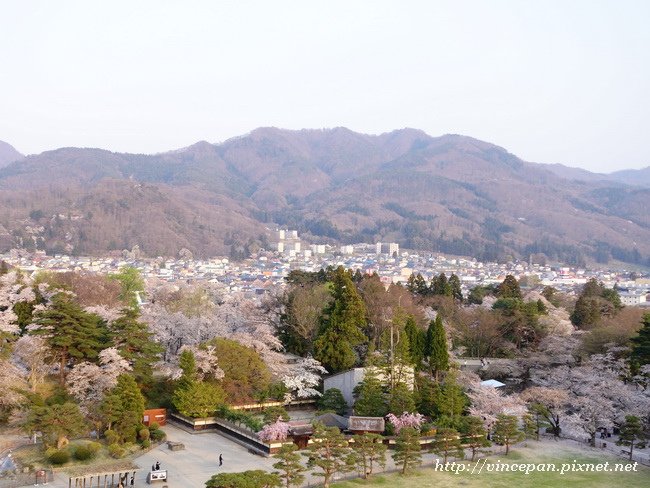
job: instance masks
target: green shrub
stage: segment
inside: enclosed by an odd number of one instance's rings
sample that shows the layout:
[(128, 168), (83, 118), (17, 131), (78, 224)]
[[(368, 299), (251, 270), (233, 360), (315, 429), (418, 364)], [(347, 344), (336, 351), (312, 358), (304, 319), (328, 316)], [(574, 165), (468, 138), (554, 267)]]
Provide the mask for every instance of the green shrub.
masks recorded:
[(89, 442), (85, 445), (91, 453), (93, 457), (101, 450), (102, 446), (102, 444), (98, 442)]
[(117, 443), (119, 440), (119, 435), (116, 431), (112, 430), (108, 430), (103, 433), (106, 439), (106, 440), (109, 445)]
[(151, 445), (151, 441), (148, 439), (144, 439), (141, 444), (143, 449), (148, 449)]
[(166, 433), (160, 429), (150, 430), (150, 436), (151, 440), (156, 441), (156, 442), (164, 440), (166, 437)]
[(148, 427), (150, 431), (151, 430), (157, 430), (161, 427), (160, 426), (157, 422), (151, 422)]
[(148, 440), (149, 440), (150, 436), (150, 431), (148, 428), (144, 427), (145, 428), (141, 428), (138, 433), (138, 437), (141, 441)]
[(87, 460), (93, 457), (93, 454), (87, 446), (83, 445), (79, 445), (74, 448), (74, 452), (73, 454), (74, 458), (78, 460), (83, 461)]
[(138, 437), (138, 428), (135, 424), (130, 426), (124, 426), (121, 430), (121, 441), (124, 443), (135, 443)]
[(270, 407), (264, 410), (263, 415), (263, 423), (268, 424), (276, 422), (278, 418), (283, 418), (281, 419), (285, 421), (289, 421), (290, 417), (288, 413), (285, 408), (280, 406)]
[(62, 465), (66, 463), (70, 460), (70, 452), (66, 449), (59, 449), (52, 453), (48, 458), (51, 463), (57, 465)]
[(112, 457), (117, 459), (122, 457), (125, 455), (126, 451), (123, 447), (116, 443), (113, 443), (108, 446), (109, 455)]

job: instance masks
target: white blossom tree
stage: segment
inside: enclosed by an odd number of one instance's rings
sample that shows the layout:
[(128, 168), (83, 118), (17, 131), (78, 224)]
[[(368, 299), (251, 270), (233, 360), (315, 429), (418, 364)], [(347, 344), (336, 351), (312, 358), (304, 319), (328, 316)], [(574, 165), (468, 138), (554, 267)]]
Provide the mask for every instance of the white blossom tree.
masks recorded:
[(95, 305), (93, 306), (85, 307), (84, 311), (97, 315), (103, 319), (108, 323), (112, 322), (122, 316), (121, 311), (115, 308), (110, 308), (105, 305)]
[(595, 447), (595, 443), (596, 435), (600, 428), (612, 428), (614, 425), (614, 420), (617, 416), (615, 407), (613, 403), (610, 399), (602, 397), (597, 396), (583, 396), (572, 402), (573, 413), (569, 414), (566, 418), (564, 430), (566, 435), (573, 438), (589, 441), (591, 445)]
[(21, 302), (31, 302), (35, 301), (35, 295), (29, 282), (15, 271), (12, 271), (4, 275), (0, 276), (0, 333), (15, 335), (19, 334), (20, 330), (17, 322), (18, 318), (13, 309), (15, 304)]
[(631, 375), (628, 364), (621, 356), (622, 351), (613, 348), (605, 354), (593, 355), (589, 358), (578, 363), (579, 351), (579, 343), (575, 336), (562, 338), (565, 343), (558, 341), (536, 354), (537, 362), (529, 366), (529, 379), (534, 385), (566, 393), (566, 402), (563, 407), (557, 406), (557, 411), (567, 419), (566, 435), (594, 442), (598, 427), (607, 427), (624, 421), (626, 415), (635, 415), (648, 420), (650, 413), (650, 393), (633, 381), (628, 381)]
[(526, 410), (523, 402), (518, 395), (504, 395), (499, 389), (481, 385), (479, 381), (469, 385), (466, 392), (470, 400), (470, 404), (469, 411), (471, 415), (482, 418), (486, 426), (489, 427), (496, 422), (498, 416), (502, 414), (520, 416), (524, 415)]
[(117, 378), (122, 374), (131, 370), (131, 366), (119, 353), (116, 348), (111, 347), (99, 352), (99, 365), (87, 362), (83, 362), (75, 365), (67, 376), (66, 385), (70, 393), (79, 401), (81, 409), (89, 415), (93, 410), (104, 398), (105, 393), (117, 385)]
[(552, 430), (555, 437), (559, 437), (562, 429), (561, 425), (566, 409), (570, 405), (569, 398), (569, 394), (566, 390), (554, 388), (542, 387), (530, 387), (520, 394), (520, 398), (527, 404), (530, 411), (544, 419), (544, 423), (548, 424)]
[(165, 374), (173, 379), (179, 379), (183, 372), (178, 363), (181, 353), (187, 349), (194, 355), (197, 376), (196, 377), (197, 380), (203, 380), (207, 375), (215, 379), (220, 379), (224, 377), (224, 371), (219, 367), (218, 358), (215, 351), (216, 347), (209, 345), (200, 347), (196, 346), (189, 346), (185, 345), (180, 348), (179, 353), (173, 362), (161, 367)]
[(286, 372), (282, 377), (282, 381), (289, 391), (284, 400), (288, 402), (298, 398), (312, 398), (322, 395), (319, 391), (314, 388), (321, 382), (321, 376), (327, 372), (320, 362), (309, 356), (310, 357), (302, 358), (293, 364), (286, 364)]
[(26, 378), (29, 384), (31, 391), (35, 392), (45, 379), (52, 369), (50, 363), (51, 359), (51, 352), (42, 336), (24, 335), (15, 342), (12, 353), (13, 355), (13, 361), (18, 367), (23, 368), (26, 372)]
[(23, 373), (19, 368), (7, 360), (0, 360), (0, 417), (8, 418), (15, 409), (21, 406), (25, 399), (24, 395), (20, 391), (27, 390), (28, 386)]

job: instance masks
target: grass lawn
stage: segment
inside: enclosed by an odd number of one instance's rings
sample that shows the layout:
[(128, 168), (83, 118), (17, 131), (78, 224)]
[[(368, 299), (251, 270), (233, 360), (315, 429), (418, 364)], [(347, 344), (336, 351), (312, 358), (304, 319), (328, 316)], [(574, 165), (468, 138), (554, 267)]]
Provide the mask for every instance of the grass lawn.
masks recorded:
[(470, 472), (459, 473), (435, 471), (427, 466), (403, 477), (398, 474), (376, 475), (370, 480), (365, 481), (360, 479), (334, 484), (338, 488), (358, 488), (362, 486), (384, 486), (393, 488), (448, 488), (461, 486), (471, 488), (528, 488), (561, 487), (608, 488), (614, 486), (619, 486), (627, 488), (646, 487), (650, 486), (650, 468), (639, 465), (636, 472), (566, 472), (561, 475), (559, 471), (551, 472), (532, 472), (528, 474), (520, 472), (496, 472), (487, 470), (490, 466), (494, 469), (498, 460), (502, 463), (553, 464), (559, 470), (563, 463), (586, 463), (594, 465), (609, 462), (611, 467), (614, 463), (628, 464), (626, 460), (609, 455), (585, 451), (552, 441), (538, 443), (529, 443), (529, 447), (518, 447), (507, 456), (497, 454), (491, 455), (480, 475), (477, 467), (474, 475), (470, 473), (474, 463), (463, 463)]

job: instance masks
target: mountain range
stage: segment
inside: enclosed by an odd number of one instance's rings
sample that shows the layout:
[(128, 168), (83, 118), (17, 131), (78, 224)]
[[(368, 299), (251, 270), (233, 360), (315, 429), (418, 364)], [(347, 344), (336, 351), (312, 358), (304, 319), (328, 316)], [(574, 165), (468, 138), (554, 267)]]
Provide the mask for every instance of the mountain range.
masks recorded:
[(64, 148), (24, 157), (6, 143), (0, 143), (0, 251), (17, 246), (80, 254), (96, 254), (138, 246), (149, 256), (170, 256), (185, 248), (202, 257), (226, 253), (238, 258), (260, 247), (269, 247), (268, 230), (275, 227), (296, 228), (310, 243), (397, 242), (404, 248), (471, 256), (486, 260), (500, 260), (518, 257), (574, 263), (620, 261), (646, 265), (650, 263), (650, 169), (621, 171), (607, 175), (562, 166), (526, 162), (498, 146), (458, 134), (433, 137), (412, 128), (376, 135), (360, 134), (344, 128), (293, 131), (274, 128), (261, 128), (216, 145), (203, 141), (182, 149), (151, 155), (119, 153), (89, 148)]

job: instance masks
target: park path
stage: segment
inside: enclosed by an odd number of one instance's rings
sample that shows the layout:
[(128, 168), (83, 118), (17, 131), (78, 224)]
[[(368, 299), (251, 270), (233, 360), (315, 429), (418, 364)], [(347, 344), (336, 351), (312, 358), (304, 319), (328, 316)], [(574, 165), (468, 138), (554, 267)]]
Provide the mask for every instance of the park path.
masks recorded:
[[(190, 433), (169, 424), (163, 428), (167, 434), (168, 440), (183, 443), (186, 449), (178, 451), (170, 451), (164, 443), (133, 460), (140, 467), (136, 476), (136, 487), (150, 486), (146, 484), (146, 477), (152, 466), (157, 462), (168, 471), (168, 483), (157, 483), (151, 486), (166, 486), (170, 488), (203, 488), (207, 480), (214, 474), (222, 472), (237, 472), (255, 469), (271, 471), (276, 460), (249, 453), (248, 449), (213, 431), (204, 433)], [(614, 455), (614, 451), (592, 448), (583, 443), (563, 439), (559, 441), (545, 439), (540, 442), (528, 441), (528, 445), (543, 454), (560, 456), (566, 450), (574, 451), (578, 449), (584, 452), (618, 458), (622, 463), (626, 460)], [(53, 488), (68, 488), (68, 475), (64, 473), (56, 473), (55, 481), (47, 485)], [(422, 452), (423, 467), (434, 465), (439, 457), (429, 452)], [(322, 477), (315, 476), (310, 473), (306, 477), (303, 487), (312, 487), (322, 483)], [(387, 458), (387, 463), (385, 469), (377, 468), (376, 473), (386, 471), (391, 472), (397, 470), (389, 451)], [(491, 458), (503, 457), (502, 448), (494, 446)], [(336, 476), (337, 480), (348, 479), (354, 474)], [(224, 466), (219, 466), (219, 454), (223, 454)]]
[[(160, 462), (161, 468), (168, 471), (168, 483), (157, 482), (154, 486), (161, 486), (166, 485), (170, 488), (202, 488), (207, 480), (214, 474), (221, 472), (236, 472), (255, 469), (273, 470), (272, 465), (276, 460), (248, 453), (248, 449), (214, 432), (191, 434), (172, 425), (168, 424), (162, 428), (167, 434), (167, 439), (176, 442), (182, 442), (186, 449), (178, 451), (170, 451), (165, 442), (133, 460), (139, 467), (136, 476), (136, 486), (142, 487), (147, 486), (146, 479), (148, 473), (156, 462)], [(68, 473), (56, 473), (54, 482), (47, 484), (53, 488), (68, 488)], [(219, 454), (223, 455), (223, 466), (219, 466)]]

